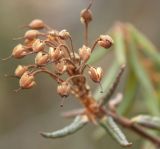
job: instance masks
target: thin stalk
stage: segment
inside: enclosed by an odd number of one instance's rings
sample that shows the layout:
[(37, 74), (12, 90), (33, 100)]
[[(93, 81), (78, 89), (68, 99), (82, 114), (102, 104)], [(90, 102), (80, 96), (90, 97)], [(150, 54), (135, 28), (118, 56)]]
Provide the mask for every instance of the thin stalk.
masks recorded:
[(88, 46), (88, 24), (89, 23), (85, 22), (84, 33), (84, 45)]
[(71, 44), (71, 50), (73, 54), (74, 60), (75, 58), (75, 54), (74, 50), (73, 43), (71, 36), (69, 36), (69, 37)]
[(43, 72), (50, 75), (51, 77), (59, 83), (61, 83), (65, 81), (57, 76), (57, 75), (50, 71), (45, 69), (41, 69), (36, 71), (35, 71), (31, 74), (34, 75), (35, 75), (39, 73)]

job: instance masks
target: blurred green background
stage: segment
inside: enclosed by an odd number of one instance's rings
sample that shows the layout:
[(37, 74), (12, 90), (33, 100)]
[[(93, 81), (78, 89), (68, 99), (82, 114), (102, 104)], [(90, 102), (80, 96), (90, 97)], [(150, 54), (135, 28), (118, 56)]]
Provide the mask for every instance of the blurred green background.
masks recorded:
[[(0, 63), (0, 149), (46, 149), (56, 149), (60, 148), (79, 149), (91, 149), (120, 148), (109, 136), (104, 137), (98, 141), (92, 136), (95, 129), (92, 125), (89, 125), (75, 134), (66, 138), (55, 140), (49, 140), (42, 138), (38, 133), (42, 131), (51, 131), (62, 127), (71, 122), (61, 117), (60, 118), (60, 113), (66, 110), (72, 109), (79, 107), (79, 103), (71, 97), (66, 100), (64, 108), (60, 108), (60, 98), (56, 93), (56, 84), (49, 78), (44, 75), (37, 76), (37, 86), (31, 90), (23, 91), (16, 93), (12, 91), (18, 87), (18, 80), (4, 77), (4, 74), (12, 74), (18, 63), (19, 64), (27, 64), (33, 62), (32, 56), (21, 60), (15, 60), (11, 59)], [(67, 29), (71, 34), (73, 38), (74, 44), (77, 49), (82, 45), (82, 34), (83, 28), (79, 20), (79, 12), (88, 5), (88, 0), (40, 0), (39, 1), (33, 0), (0, 0), (0, 58), (8, 56), (13, 48), (19, 41), (13, 41), (12, 39), (23, 35), (25, 29), (20, 29), (20, 27), (28, 23), (33, 19), (38, 18), (43, 20), (52, 27), (58, 29)], [(129, 22), (133, 24), (150, 38), (157, 47), (160, 47), (159, 36), (160, 38), (160, 30), (159, 26), (160, 20), (160, 15), (159, 11), (160, 7), (160, 0), (155, 0), (151, 1), (147, 0), (136, 0), (132, 1), (124, 0), (95, 0), (92, 9), (94, 17), (89, 29), (90, 33), (89, 37), (91, 42), (100, 34), (107, 32), (110, 27), (117, 21)], [(140, 138), (129, 132), (129, 139), (134, 143), (131, 149), (138, 148), (141, 143)], [(112, 63), (113, 59), (107, 60), (108, 65)], [(106, 63), (104, 59), (101, 63), (104, 67)], [(93, 90), (96, 86), (94, 84)]]

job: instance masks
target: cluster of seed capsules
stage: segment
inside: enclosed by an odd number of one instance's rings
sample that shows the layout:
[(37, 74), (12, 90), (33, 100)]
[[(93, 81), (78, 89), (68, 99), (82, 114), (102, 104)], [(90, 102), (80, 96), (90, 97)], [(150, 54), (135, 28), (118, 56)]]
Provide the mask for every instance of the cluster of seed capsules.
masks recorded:
[[(14, 75), (19, 79), (19, 83), (20, 89), (29, 89), (36, 85), (35, 78), (36, 74), (41, 73), (41, 72), (46, 73), (52, 77), (58, 83), (57, 92), (61, 97), (67, 97), (70, 93), (74, 92), (72, 86), (73, 83), (76, 86), (72, 80), (72, 79), (78, 77), (82, 77), (86, 78), (84, 74), (85, 68), (88, 68), (88, 74), (93, 81), (99, 84), (103, 76), (103, 72), (101, 67), (96, 68), (88, 65), (87, 62), (96, 46), (97, 45), (107, 49), (111, 47), (113, 43), (112, 38), (108, 35), (101, 35), (97, 38), (92, 47), (85, 44), (77, 51), (74, 49), (71, 36), (67, 30), (63, 30), (59, 31), (52, 29), (41, 20), (39, 19), (35, 19), (26, 26), (29, 28), (24, 35), (23, 40), (23, 44), (18, 44), (13, 50), (11, 56), (16, 59), (20, 59), (26, 56), (33, 54), (35, 55), (34, 60), (34, 64), (24, 65), (18, 65), (15, 71)], [(81, 22), (84, 24), (88, 24), (92, 19), (92, 12), (88, 9), (84, 9), (81, 13)]]

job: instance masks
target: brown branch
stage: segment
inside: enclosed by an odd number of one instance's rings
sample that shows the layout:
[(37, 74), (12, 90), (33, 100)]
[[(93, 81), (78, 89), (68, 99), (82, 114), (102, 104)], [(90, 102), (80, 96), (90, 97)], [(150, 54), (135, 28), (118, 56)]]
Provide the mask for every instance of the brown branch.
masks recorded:
[(104, 94), (104, 97), (102, 101), (101, 100), (100, 104), (102, 107), (105, 103), (106, 105), (106, 103), (111, 97), (114, 93), (120, 81), (120, 79), (125, 69), (125, 65), (122, 65), (120, 68), (120, 70), (115, 79), (115, 80), (109, 89), (109, 90), (106, 94), (105, 96)]
[(109, 100), (108, 105), (109, 109), (114, 112), (116, 111), (116, 107), (122, 102), (123, 97), (121, 93), (118, 93), (115, 98)]
[(131, 128), (131, 130), (132, 130), (140, 135), (144, 138), (148, 139), (150, 141), (155, 145), (160, 147), (160, 138), (152, 135), (145, 131), (141, 126), (134, 124), (133, 124)]
[(160, 138), (152, 135), (153, 134), (148, 133), (145, 129), (142, 129), (144, 128), (136, 124), (132, 123), (132, 121), (124, 117), (120, 116), (117, 115), (117, 114), (110, 111), (106, 111), (106, 114), (112, 116), (115, 121), (124, 127), (131, 130), (144, 138), (151, 142), (155, 145), (160, 147)]

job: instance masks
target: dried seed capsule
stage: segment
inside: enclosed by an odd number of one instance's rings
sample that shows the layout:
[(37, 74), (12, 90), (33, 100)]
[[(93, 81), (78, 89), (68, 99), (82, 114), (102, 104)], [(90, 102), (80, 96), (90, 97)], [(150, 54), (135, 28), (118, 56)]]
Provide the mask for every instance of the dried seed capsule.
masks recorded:
[(32, 48), (34, 52), (39, 52), (44, 50), (45, 48), (45, 46), (44, 41), (43, 43), (40, 39), (36, 39), (34, 43), (32, 44)]
[(49, 49), (49, 56), (51, 60), (56, 61), (62, 58), (64, 54), (62, 50), (58, 48), (54, 49), (51, 47)]
[(34, 40), (25, 39), (24, 41), (24, 45), (30, 47), (32, 46), (36, 39)]
[(88, 72), (90, 77), (94, 82), (99, 83), (101, 80), (103, 75), (103, 71), (101, 67), (93, 68), (95, 67), (90, 67), (89, 71)]
[(61, 83), (63, 84), (58, 85), (57, 89), (57, 93), (62, 97), (66, 97), (69, 96), (70, 90), (71, 89), (69, 84), (65, 82)]
[(20, 77), (27, 71), (28, 67), (26, 66), (18, 65), (14, 73), (16, 75), (14, 76)]
[(75, 67), (71, 64), (67, 64), (67, 71), (66, 69), (67, 73), (71, 76), (74, 75), (75, 71)]
[(84, 62), (86, 62), (89, 58), (91, 54), (91, 49), (90, 48), (85, 46), (84, 44), (82, 47), (82, 48), (79, 49), (79, 53), (80, 59)]
[(100, 38), (98, 42), (98, 45), (103, 47), (107, 49), (111, 47), (113, 44), (114, 43), (112, 38), (108, 35), (100, 35)]
[(59, 37), (63, 40), (67, 40), (70, 36), (69, 32), (66, 31), (68, 30), (63, 29), (65, 30), (61, 30), (59, 33)]
[(22, 57), (26, 56), (27, 52), (27, 48), (22, 45), (23, 44), (18, 44), (13, 50), (12, 52), (12, 56), (15, 58), (19, 59), (20, 58), (24, 58)]
[(91, 10), (87, 9), (84, 9), (81, 11), (80, 18), (81, 23), (90, 23), (88, 22), (92, 21), (92, 14)]
[(78, 53), (74, 52), (75, 53), (71, 52), (70, 54), (72, 59), (73, 59), (75, 64), (79, 64), (80, 62), (80, 57)]
[(45, 24), (42, 20), (38, 19), (33, 19), (35, 20), (31, 21), (29, 25), (27, 26), (32, 29), (38, 29), (36, 30), (40, 29), (43, 29), (45, 26)]
[(41, 65), (45, 65), (48, 61), (49, 57), (48, 54), (45, 54), (41, 52), (40, 52), (36, 55), (35, 60), (35, 64), (41, 66)]
[(29, 30), (25, 33), (24, 38), (26, 39), (33, 40), (39, 36), (40, 34), (40, 32), (36, 30)]
[(49, 33), (50, 36), (55, 37), (59, 36), (59, 32), (56, 30), (52, 30), (53, 31), (49, 31), (48, 35)]
[(67, 66), (64, 62), (64, 61), (60, 62), (59, 62), (55, 64), (56, 71), (60, 74), (62, 74), (66, 71), (67, 67)]
[(21, 77), (19, 81), (19, 84), (22, 89), (27, 89), (31, 88), (36, 84), (34, 80), (34, 76), (30, 74), (29, 73), (28, 71), (24, 73)]

